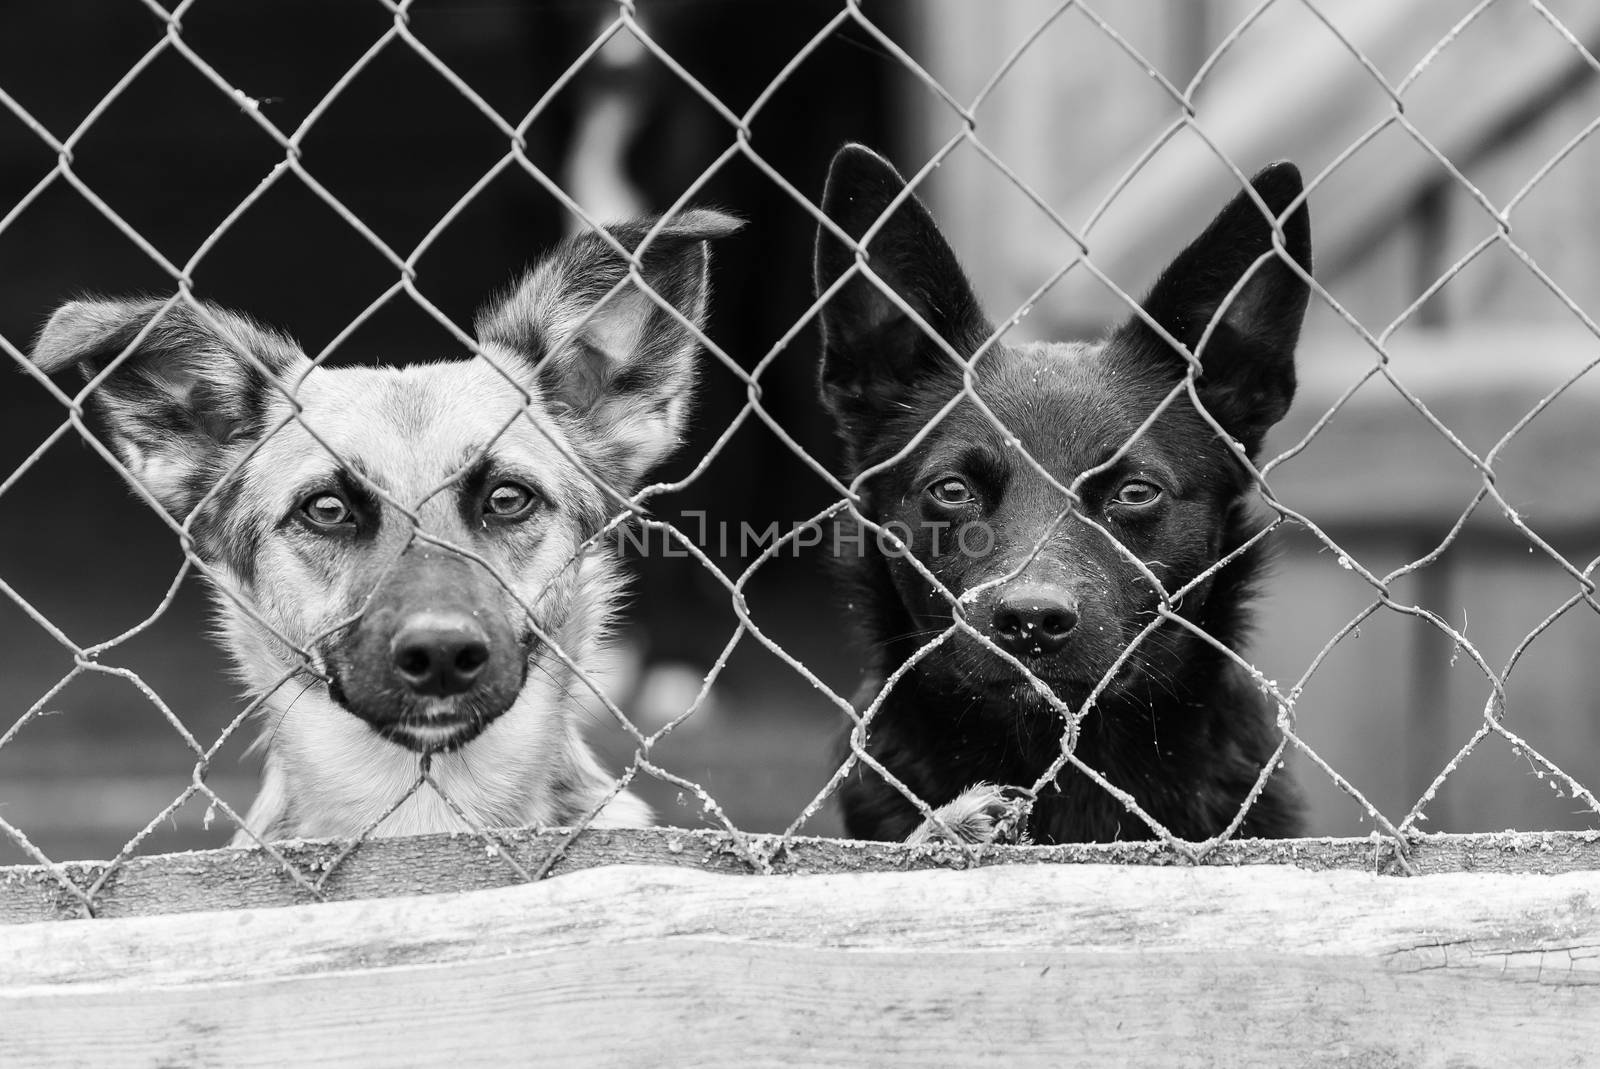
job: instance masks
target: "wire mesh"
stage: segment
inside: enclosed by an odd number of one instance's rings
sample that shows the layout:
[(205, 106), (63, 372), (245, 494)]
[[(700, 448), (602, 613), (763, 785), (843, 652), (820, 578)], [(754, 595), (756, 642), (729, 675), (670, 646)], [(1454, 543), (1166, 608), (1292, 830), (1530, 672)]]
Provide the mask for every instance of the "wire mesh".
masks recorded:
[[(885, 698), (920, 661), (961, 635), (1027, 678), (1064, 722), (1060, 754), (1035, 781), (1013, 785), (1026, 803), (1070, 768), (1113, 795), (1132, 819), (1181, 858), (1197, 861), (1236, 832), (1280, 760), (1297, 753), (1302, 776), (1325, 776), (1361, 810), (1402, 859), (1441, 786), (1482, 742), (1497, 735), (1581, 806), (1600, 815), (1600, 798), (1507, 723), (1506, 684), (1532, 643), (1566, 614), (1597, 610), (1593, 560), (1569, 560), (1528, 520), (1496, 475), (1503, 451), (1532, 421), (1600, 362), (1591, 359), (1558, 383), (1487, 450), (1475, 450), (1430, 409), (1390, 358), (1390, 341), (1440, 289), (1493, 247), (1507, 250), (1594, 337), (1600, 328), (1517, 241), (1514, 215), (1528, 196), (1599, 125), (1588, 123), (1501, 205), (1488, 196), (1407, 115), (1407, 92), (1496, 1), (1479, 2), (1401, 77), (1392, 81), (1310, 0), (1265, 0), (1242, 18), (1182, 88), (1167, 79), (1117, 29), (1114, 18), (1075, 0), (1052, 6), (969, 101), (954, 96), (855, 0), (846, 0), (742, 114), (728, 107), (653, 37), (634, 2), (623, 1), (576, 60), (520, 118), (501, 114), (411, 29), (413, 3), (376, 0), (388, 13), (388, 25), (293, 129), (281, 127), (185, 36), (194, 0), (167, 7), (143, 0), (163, 35), (72, 130), (52, 131), (0, 87), (0, 103), (54, 156), (54, 166), (0, 218), (0, 238), (48, 192), (68, 186), (165, 273), (171, 286), (158, 311), (86, 385), (72, 393), (30, 363), (26, 339), (0, 337), (0, 350), (60, 406), (63, 420), (0, 484), (4, 501), (46, 450), (79, 436), (168, 527), (184, 558), (165, 595), (145, 618), (111, 639), (82, 646), (1, 576), (0, 592), (72, 656), (73, 668), (0, 733), (0, 750), (12, 744), (70, 684), (90, 674), (117, 677), (139, 690), (193, 758), (189, 783), (131, 837), (91, 885), (80, 886), (1, 811), (0, 832), (34, 861), (56, 872), (62, 888), (91, 916), (100, 890), (174, 812), (196, 799), (249, 836), (309, 895), (318, 895), (343, 862), (414, 797), (432, 795), (520, 879), (539, 879), (559, 860), (561, 850), (529, 858), (452, 796), (429, 753), (416, 756), (414, 778), (319, 873), (302, 871), (209, 784), (220, 752), (290, 688), (327, 677), (312, 649), (360, 620), (361, 611), (308, 638), (282, 634), (198, 546), (195, 526), (263, 446), (293, 424), (340, 464), (343, 458), (323, 427), (304, 415), (297, 391), (381, 309), (409, 301), (520, 395), (521, 404), (455, 472), (415, 500), (394, 496), (381, 481), (345, 465), (370, 495), (410, 526), (407, 544), (426, 544), (493, 572), (496, 565), (470, 547), (430, 533), (421, 510), (486, 456), (512, 424), (543, 412), (515, 368), (431, 300), (419, 262), (494, 180), (509, 172), (532, 180), (626, 264), (626, 271), (571, 328), (574, 333), (632, 286), (699, 344), (703, 375), (733, 375), (746, 391), (743, 406), (709, 449), (681, 479), (621, 489), (547, 431), (546, 437), (606, 498), (607, 517), (572, 553), (565, 576), (623, 531), (646, 531), (696, 561), (727, 598), (738, 624), (683, 713), (649, 730), (633, 722), (578, 650), (563, 650), (515, 579), (495, 574), (531, 630), (629, 740), (632, 752), (607, 794), (575, 822), (581, 834), (619, 794), (640, 778), (660, 781), (690, 796), (748, 866), (761, 871), (829, 804), (848, 775), (861, 766), (886, 779), (937, 830), (943, 818), (867, 749), (866, 741)], [(978, 387), (977, 368), (1028, 311), (1070, 276), (1091, 276), (1181, 355), (1189, 369), (1118, 453), (1093, 470), (1059, 473), (1020, 448), (1020, 457), (1060, 495), (1062, 509), (1011, 574), (1018, 574), (1067, 524), (1081, 524), (1107, 540), (1160, 596), (1157, 614), (1076, 709), (961, 613), (974, 591), (950, 590), (913, 554), (906, 560), (949, 604), (954, 621), (888, 677), (878, 695), (860, 707), (830, 686), (754, 618), (746, 595), (763, 566), (827, 524), (846, 520), (902, 552), (906, 542), (860, 509), (862, 489), (873, 476), (904, 460), (921, 439), (847, 480), (802, 446), (765, 404), (764, 381), (773, 365), (843, 287), (860, 278), (872, 284), (962, 371), (962, 386), (926, 430), (965, 403), (1017, 442)], [(1494, 231), (1447, 267), (1393, 321), (1374, 332), (1286, 255), (1281, 220), (1273, 219), (1274, 248), (1248, 269), (1191, 352), (1094, 260), (1096, 223), (1176, 135), (1195, 136), (1246, 190), (1250, 179), (1209, 134), (1194, 100), (1229, 53), (1273, 5), (1295, 4), (1320, 20), (1388, 101), (1387, 114), (1305, 184), (1309, 199), (1359, 151), (1384, 132), (1399, 131), (1434, 159), (1494, 222)], [(1305, 531), (1368, 587), (1367, 603), (1328, 638), (1297, 679), (1283, 686), (1184, 616), (1178, 607), (1246, 548), (1216, 562), (1181, 588), (1167, 590), (1148, 564), (1078, 508), (1085, 482), (1114, 464), (1168, 407), (1186, 399), (1227, 442), (1229, 434), (1205, 409), (1196, 386), (1205, 344), (1250, 276), (1275, 257), (1311, 287), (1312, 297), (1370, 351), (1370, 364), (1299, 440), (1257, 464), (1234, 442), (1233, 457), (1258, 484), (1270, 518), (1250, 545), (1285, 527)], [(957, 131), (917, 166), (887, 216), (958, 150), (974, 153), (1035, 207), (1075, 250), (972, 352), (956, 351), (874, 267), (872, 230), (858, 243), (821, 209), (816, 192), (797, 189), (758, 150), (754, 127), (773, 94), (828, 41), (845, 31), (866, 39), (920, 84), (956, 122)], [(259, 200), (283, 183), (299, 183), (388, 264), (394, 281), (311, 360), (297, 380), (283, 381), (249, 352), (254, 369), (279, 390), (288, 412), (180, 515), (173, 515), (94, 431), (89, 410), (96, 396), (163, 324), (185, 314), (220, 334), (229, 329), (195, 293), (209, 254)], [(1246, 672), (1277, 707), (1276, 747), (1239, 810), (1216, 837), (1183, 841), (1073, 749), (1077, 729), (1118, 670), (1161, 627), (1186, 629)], [(1335, 649), (1379, 613), (1422, 620), (1482, 674), (1486, 696), (1476, 728), (1404, 813), (1385, 813), (1296, 730), (1298, 699)], [(722, 167), (737, 159), (759, 170), (825, 233), (855, 251), (855, 263), (749, 369), (647, 281), (644, 255)], [(618, 242), (528, 151), (529, 130), (614, 39), (630, 39), (702, 100), (726, 128), (727, 148), (632, 249)], [(98, 193), (75, 168), (75, 148), (154, 62), (178, 56), (274, 144), (281, 157), (186, 260), (170, 259)], [(306, 160), (303, 145), (332, 106), (380, 55), (399, 48), (423, 60), (499, 138), (504, 152), (410, 249), (388, 243), (321, 180)], [(1178, 112), (1080, 225), (1067, 218), (989, 146), (980, 107), (1051, 27), (1070, 14), (1150, 75)], [(1375, 569), (1272, 487), (1274, 473), (1305, 450), (1370, 382), (1391, 391), (1474, 469), (1479, 483), (1442, 539), (1399, 567)], [(851, 731), (846, 758), (777, 837), (755, 837), (740, 829), (707, 787), (656, 759), (655, 750), (708, 703), (730, 654), (746, 642), (758, 643), (831, 702)], [(253, 696), (214, 740), (199, 738), (138, 673), (105, 660), (166, 613), (191, 573), (206, 577), (247, 618), (294, 655), (282, 677)], [(649, 511), (652, 500), (694, 483), (746, 426), (765, 428), (829, 488), (831, 504), (770, 542), (735, 576), (716, 566), (701, 539)], [(1450, 619), (1395, 592), (1398, 583), (1441, 560), (1476, 512), (1495, 510), (1570, 582), (1570, 589), (1498, 666)], [(1539, 0), (1525, 0), (1585, 68), (1600, 69), (1583, 40)]]

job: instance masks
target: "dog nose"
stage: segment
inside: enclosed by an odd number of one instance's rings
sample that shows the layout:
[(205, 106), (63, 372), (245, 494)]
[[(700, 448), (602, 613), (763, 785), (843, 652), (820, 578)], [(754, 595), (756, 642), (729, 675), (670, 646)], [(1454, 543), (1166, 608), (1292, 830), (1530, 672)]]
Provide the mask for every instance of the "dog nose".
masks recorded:
[(391, 647), (393, 664), (397, 675), (416, 693), (437, 696), (455, 695), (470, 689), (489, 663), (490, 649), (487, 636), (475, 619), (464, 613), (439, 614), (429, 613), (412, 617), (396, 634)]
[(992, 630), (997, 643), (1011, 653), (1021, 656), (1041, 656), (1059, 651), (1065, 646), (1079, 619), (1077, 600), (1068, 592), (1059, 588), (1030, 585), (1003, 592), (998, 599), (992, 615)]

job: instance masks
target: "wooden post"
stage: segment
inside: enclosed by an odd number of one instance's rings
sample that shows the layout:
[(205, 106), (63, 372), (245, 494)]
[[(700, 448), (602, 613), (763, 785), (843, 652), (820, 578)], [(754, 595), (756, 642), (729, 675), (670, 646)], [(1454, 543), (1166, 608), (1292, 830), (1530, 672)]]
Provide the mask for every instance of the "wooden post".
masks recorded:
[(1348, 871), (1313, 872), (1280, 866), (1231, 869), (1024, 865), (953, 871), (863, 873), (748, 879), (663, 867), (607, 867), (513, 888), (422, 897), (7, 928), (0, 944), (0, 1065), (680, 1064), (1303, 1065), (1576, 1064), (1600, 1049), (1600, 872), (1539, 876), (1459, 873), (1398, 879)]
[[(549, 873), (563, 875), (611, 865), (666, 866), (741, 876), (763, 871), (779, 875), (854, 874), (997, 866), (1066, 865), (1182, 866), (1192, 863), (1163, 843), (1149, 842), (960, 848), (949, 844), (904, 845), (806, 837), (732, 836), (719, 832), (656, 827), (651, 829), (505, 830), (492, 846), (476, 836), (447, 834), (370, 839), (351, 851), (343, 840), (309, 840), (274, 844), (299, 879), (262, 849), (224, 849), (132, 858), (109, 872), (102, 861), (0, 868), (0, 925), (83, 919), (83, 899), (91, 888), (96, 919), (258, 908), (492, 889), (520, 884), (550, 863)], [(1537, 875), (1600, 871), (1600, 831), (1421, 835), (1412, 840), (1403, 864), (1393, 841), (1383, 837), (1229, 841), (1203, 855), (1204, 866), (1336, 869), (1388, 875), (1474, 872)]]

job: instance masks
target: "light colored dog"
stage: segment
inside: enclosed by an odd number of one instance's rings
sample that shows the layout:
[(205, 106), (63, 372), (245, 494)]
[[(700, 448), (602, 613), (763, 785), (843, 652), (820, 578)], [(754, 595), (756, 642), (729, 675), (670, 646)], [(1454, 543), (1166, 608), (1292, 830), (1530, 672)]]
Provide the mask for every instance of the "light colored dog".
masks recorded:
[[(252, 696), (262, 697), (264, 781), (235, 844), (294, 837), (409, 834), (482, 826), (567, 825), (599, 809), (596, 826), (647, 826), (650, 809), (606, 774), (580, 735), (583, 672), (595, 671), (623, 580), (608, 538), (590, 540), (676, 444), (689, 408), (698, 343), (693, 333), (630, 280), (628, 261), (602, 236), (588, 233), (563, 242), (474, 325), (484, 358), (393, 368), (315, 366), (292, 340), (222, 308), (147, 300), (76, 300), (60, 306), (40, 335), (31, 360), (47, 373), (75, 365), (98, 383), (88, 402), (102, 437), (147, 492), (189, 529), (213, 584), (222, 641)], [(707, 241), (740, 225), (721, 213), (697, 209), (675, 216), (647, 239), (653, 220), (612, 226), (608, 233), (638, 256), (646, 285), (699, 329), (709, 301)], [(437, 787), (415, 790), (423, 754)]]

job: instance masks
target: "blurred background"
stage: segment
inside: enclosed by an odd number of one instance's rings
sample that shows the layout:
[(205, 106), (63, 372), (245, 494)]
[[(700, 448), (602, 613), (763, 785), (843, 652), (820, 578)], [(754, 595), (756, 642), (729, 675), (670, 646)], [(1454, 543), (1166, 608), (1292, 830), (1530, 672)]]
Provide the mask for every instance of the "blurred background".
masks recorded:
[[(617, 5), (588, 1), (415, 3), (398, 34), (392, 11), (377, 1), (239, 0), (186, 11), (179, 34), (133, 0), (9, 5), (0, 18), (0, 365), (14, 363), (55, 304), (80, 292), (170, 294), (174, 280), (127, 231), (192, 275), (196, 293), (286, 329), (316, 356), (396, 282), (396, 268), (330, 198), (403, 259), (439, 228), (416, 264), (416, 287), (457, 324), (579, 222), (523, 167), (508, 166), (477, 188), (509, 149), (484, 107), (516, 124), (540, 104), (526, 132), (526, 158), (598, 219), (666, 209), (682, 197), (738, 211), (751, 225), (716, 248), (713, 340), (747, 370), (783, 343), (810, 305), (811, 213), (831, 152), (847, 139), (873, 144), (909, 174), (940, 158), (921, 187), (997, 321), (1032, 302), (1015, 338), (1090, 337), (1106, 329), (1255, 168), (1293, 158), (1309, 178), (1317, 275), (1294, 414), (1269, 440), (1271, 490), (1343, 548), (1343, 557), (1305, 529), (1285, 531), (1249, 658), (1285, 690), (1299, 682), (1298, 729), (1310, 748), (1396, 822), (1481, 723), (1491, 691), (1480, 661), (1507, 677), (1507, 727), (1594, 790), (1600, 784), (1600, 621), (1577, 576), (1600, 551), (1600, 384), (1583, 370), (1600, 358), (1599, 138), (1599, 8), (1562, 4), (1480, 3), (1122, 0), (1090, 9), (1040, 0), (864, 0), (864, 26), (837, 0), (641, 0), (648, 48), (625, 30), (571, 69), (616, 17)], [(112, 856), (184, 790), (195, 762), (172, 719), (209, 747), (244, 706), (207, 634), (207, 605), (170, 532), (64, 423), (63, 407), (17, 370), (0, 395), (0, 814), (52, 859)], [(746, 588), (756, 626), (732, 647), (709, 705), (657, 747), (655, 761), (706, 788), (739, 828), (780, 831), (825, 785), (842, 716), (836, 702), (770, 648), (779, 647), (838, 695), (851, 695), (861, 666), (821, 553), (811, 549), (762, 563)], [(655, 503), (661, 518), (788, 528), (834, 500), (822, 478), (759, 419), (739, 419), (745, 385), (708, 357), (694, 434), (666, 476), (682, 476), (720, 442), (715, 458), (689, 487)], [(613, 690), (645, 724), (683, 708), (737, 630), (726, 588), (691, 557), (641, 559)], [(1456, 831), (1594, 827), (1596, 814), (1501, 738), (1489, 737), (1446, 780), (1422, 827)], [(799, 448), (837, 472), (837, 450), (813, 396), (816, 338), (809, 323), (779, 349), (761, 377), (764, 407)], [(331, 363), (398, 363), (460, 355), (450, 333), (402, 294), (384, 302), (330, 353)], [(1368, 832), (1363, 810), (1309, 757), (1293, 764), (1312, 801), (1313, 834)], [(143, 852), (223, 844), (232, 830), (194, 801), (152, 827)], [(255, 788), (248, 725), (221, 747), (207, 782), (242, 810)], [(1425, 621), (1381, 605), (1369, 582), (1424, 557), (1432, 562), (1390, 583), (1391, 601), (1436, 611), (1471, 643), (1463, 649)], [(668, 824), (705, 824), (698, 802), (660, 784), (641, 785)], [(1485, 477), (1455, 443), (1494, 460), (1495, 485), (1534, 539), (1489, 500), (1468, 513)], [(308, 182), (291, 172), (258, 189), (286, 153), (252, 116), (293, 135)], [(87, 647), (127, 634), (97, 659), (128, 674), (80, 673), (61, 637)], [(1077, 249), (1055, 220), (1076, 228), (1103, 280), (1079, 265), (1040, 295)], [(592, 734), (617, 769), (631, 748), (600, 714)], [(733, 578), (751, 565), (734, 541), (716, 562)], [(801, 831), (834, 834), (837, 818), (825, 807)], [(732, 124), (759, 101), (742, 153)], [(70, 175), (38, 128), (71, 145)], [(1178, 97), (1200, 73), (1191, 126)], [(0, 865), (29, 855), (0, 835)]]

